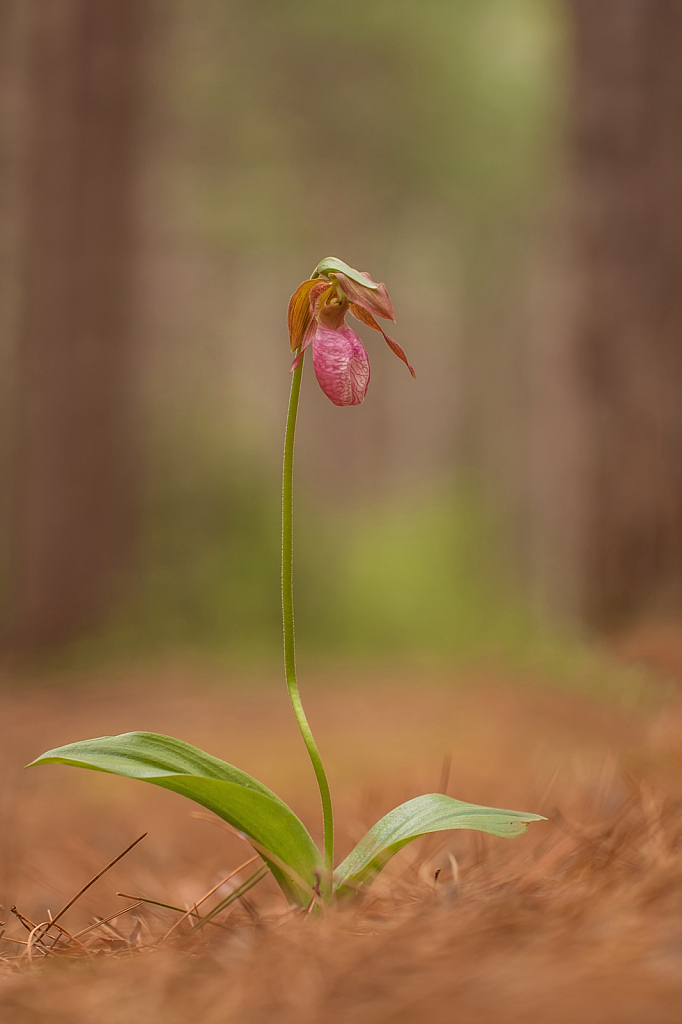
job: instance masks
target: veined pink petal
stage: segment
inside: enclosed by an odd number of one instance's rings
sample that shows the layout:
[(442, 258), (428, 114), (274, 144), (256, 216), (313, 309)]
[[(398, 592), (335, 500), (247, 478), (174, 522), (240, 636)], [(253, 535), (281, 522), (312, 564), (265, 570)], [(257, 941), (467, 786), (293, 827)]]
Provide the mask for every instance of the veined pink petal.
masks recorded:
[(316, 376), (322, 390), (336, 406), (358, 405), (364, 400), (370, 378), (370, 368), (367, 353), (359, 337), (344, 323), (338, 330), (334, 330), (319, 324), (312, 342), (313, 362)]
[[(336, 271), (329, 275), (336, 278), (349, 301), (362, 307), (372, 314), (395, 322), (395, 315), (389, 295), (384, 284), (380, 283), (376, 290), (364, 287), (351, 279), (340, 271)], [(368, 273), (362, 272), (362, 276), (367, 278), (370, 283), (374, 284)]]

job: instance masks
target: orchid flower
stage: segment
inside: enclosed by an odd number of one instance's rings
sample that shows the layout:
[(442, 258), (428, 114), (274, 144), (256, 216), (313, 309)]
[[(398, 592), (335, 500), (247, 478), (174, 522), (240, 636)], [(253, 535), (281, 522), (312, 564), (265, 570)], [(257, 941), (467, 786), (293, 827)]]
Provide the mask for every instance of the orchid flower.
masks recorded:
[(369, 359), (361, 339), (344, 321), (349, 311), (356, 319), (380, 332), (391, 349), (407, 366), (412, 376), (416, 376), (401, 346), (385, 333), (377, 321), (377, 317), (396, 322), (393, 307), (384, 283), (375, 283), (368, 273), (357, 271), (334, 257), (328, 257), (320, 263), (309, 280), (303, 282), (290, 299), (288, 313), (288, 322), (291, 350), (297, 353), (292, 366), (292, 371), (298, 367), (308, 346), (312, 344), (313, 361), (316, 378), (323, 391), (336, 406), (358, 405), (364, 400), (370, 377)]

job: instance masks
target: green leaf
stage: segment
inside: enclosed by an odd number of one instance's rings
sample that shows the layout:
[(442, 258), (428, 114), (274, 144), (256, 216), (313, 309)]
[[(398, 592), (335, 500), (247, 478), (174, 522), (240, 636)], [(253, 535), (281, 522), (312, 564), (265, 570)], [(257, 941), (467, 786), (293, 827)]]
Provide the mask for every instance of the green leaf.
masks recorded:
[(342, 272), (348, 277), (359, 284), (371, 290), (377, 290), (379, 285), (369, 280), (359, 272), (342, 261), (334, 257), (326, 257), (318, 265), (312, 275), (312, 279), (322, 276), (328, 276), (329, 272), (338, 271)]
[(72, 743), (46, 752), (31, 764), (62, 763), (142, 780), (183, 795), (211, 810), (248, 837), (266, 862), (286, 896), (302, 906), (309, 904), (314, 884), (322, 871), (320, 855), (304, 825), (283, 801), (257, 780), (229, 764), (177, 739), (153, 733), (132, 732), (116, 736), (108, 736)]
[(424, 834), (454, 829), (472, 829), (511, 838), (523, 834), (531, 821), (544, 820), (540, 815), (488, 807), (463, 802), (441, 794), (435, 793), (417, 797), (396, 807), (374, 825), (334, 873), (334, 892), (338, 895), (347, 895), (369, 885), (393, 855), (410, 841)]

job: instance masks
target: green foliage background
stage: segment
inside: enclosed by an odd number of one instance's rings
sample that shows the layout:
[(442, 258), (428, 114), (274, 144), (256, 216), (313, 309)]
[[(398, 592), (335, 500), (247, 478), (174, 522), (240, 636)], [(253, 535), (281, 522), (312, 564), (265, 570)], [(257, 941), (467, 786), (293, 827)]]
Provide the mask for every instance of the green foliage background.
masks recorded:
[[(528, 249), (554, 176), (562, 106), (564, 24), (559, 0), (349, 0), (341, 5), (295, 0), (174, 0), (159, 7), (147, 149), (160, 234), (165, 243), (197, 246), (226, 271), (247, 266), (281, 302), (323, 255), (361, 253), (365, 266), (392, 266), (407, 248), (419, 249), (439, 280), (437, 301), (447, 309), (450, 267), (458, 267), (467, 346), (475, 359), (507, 341), (490, 337), (490, 311), (514, 302)], [(475, 435), (472, 445), (454, 438), (449, 463), (435, 479), (358, 494), (341, 506), (310, 475), (300, 478), (297, 496), (296, 585), (299, 643), (310, 651), (343, 651), (365, 656), (417, 651), (444, 654), (517, 649), (535, 641), (533, 617), (514, 580), (510, 532), (476, 463), (476, 414), (466, 428)], [(230, 430), (205, 406), (201, 370), (186, 392), (162, 389), (152, 403), (148, 485), (140, 571), (130, 595), (94, 642), (94, 650), (141, 653), (176, 645), (260, 656), (279, 651), (279, 442), (266, 430), (256, 438), (235, 418)], [(278, 358), (286, 388), (286, 344)]]

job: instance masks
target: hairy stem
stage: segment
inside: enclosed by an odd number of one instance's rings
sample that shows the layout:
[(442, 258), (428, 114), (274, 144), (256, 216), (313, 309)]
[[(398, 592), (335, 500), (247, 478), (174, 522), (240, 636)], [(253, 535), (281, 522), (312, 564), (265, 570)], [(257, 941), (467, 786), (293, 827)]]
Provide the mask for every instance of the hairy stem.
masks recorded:
[(329, 886), (333, 870), (334, 856), (334, 834), (332, 804), (329, 786), (321, 758), (301, 702), (296, 675), (294, 615), (293, 606), (293, 471), (295, 432), (304, 359), (300, 363), (293, 373), (285, 436), (283, 476), (282, 525), (282, 598), (285, 666), (287, 686), (294, 713), (314, 770), (318, 785), (322, 804), (324, 829), (324, 860)]

